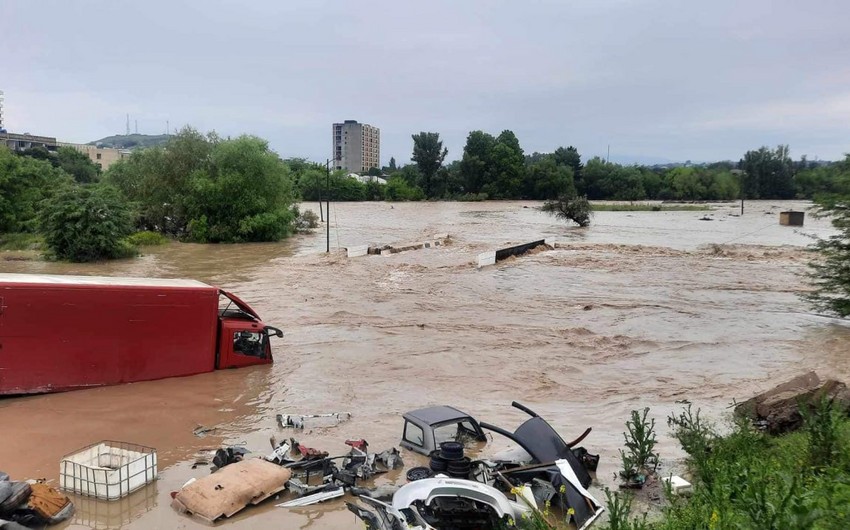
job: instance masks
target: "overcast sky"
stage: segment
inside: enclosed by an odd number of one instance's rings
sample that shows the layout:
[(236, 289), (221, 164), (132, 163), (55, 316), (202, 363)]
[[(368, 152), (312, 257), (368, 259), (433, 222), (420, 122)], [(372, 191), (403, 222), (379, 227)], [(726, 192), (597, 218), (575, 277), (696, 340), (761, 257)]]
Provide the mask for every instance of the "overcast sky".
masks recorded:
[(125, 131), (127, 113), (140, 133), (157, 134), (186, 124), (225, 135), (254, 134), (268, 139), (278, 154), (322, 160), (331, 154), (331, 123), (352, 118), (381, 128), (381, 162), (409, 160), (415, 131), (439, 131), (449, 150), (449, 159), (459, 158), (469, 130), (514, 130), (527, 153), (550, 151), (561, 145), (577, 145), (584, 158), (605, 154), (610, 143), (612, 161), (736, 159), (751, 148), (788, 142), (793, 156), (836, 160), (850, 150), (850, 2), (846, 0), (712, 0), (701, 1), (573, 0), (281, 1), (48, 1), (0, 0), (0, 90), (5, 91), (5, 125), (10, 131), (55, 136), (64, 141), (85, 142)]

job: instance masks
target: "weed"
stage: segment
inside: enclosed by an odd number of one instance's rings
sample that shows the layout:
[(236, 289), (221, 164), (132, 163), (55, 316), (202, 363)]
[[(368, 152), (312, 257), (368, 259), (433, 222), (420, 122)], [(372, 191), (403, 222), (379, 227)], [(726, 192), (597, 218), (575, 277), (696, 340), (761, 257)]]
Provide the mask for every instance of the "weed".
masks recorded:
[(616, 492), (612, 492), (607, 488), (604, 489), (609, 520), (608, 521), (608, 530), (648, 530), (649, 528), (646, 518), (646, 514), (639, 518), (630, 519), (633, 500), (633, 495)]
[(808, 440), (808, 452), (809, 464), (817, 470), (822, 470), (834, 464), (839, 454), (841, 439), (842, 416), (832, 399), (827, 396), (821, 396), (810, 406), (801, 403), (799, 407), (804, 421), (804, 427)]
[(127, 237), (126, 240), (131, 246), (158, 246), (166, 243), (170, 240), (165, 236), (157, 232), (149, 231), (139, 231), (141, 232), (136, 232)]
[(636, 410), (631, 411), (631, 419), (625, 422), (627, 430), (624, 434), (626, 451), (620, 451), (623, 468), (621, 474), (625, 479), (629, 479), (640, 473), (653, 474), (657, 468), (659, 456), (654, 450), (657, 441), (655, 433), (655, 420), (647, 421), (647, 416), (650, 408), (644, 408), (642, 413)]

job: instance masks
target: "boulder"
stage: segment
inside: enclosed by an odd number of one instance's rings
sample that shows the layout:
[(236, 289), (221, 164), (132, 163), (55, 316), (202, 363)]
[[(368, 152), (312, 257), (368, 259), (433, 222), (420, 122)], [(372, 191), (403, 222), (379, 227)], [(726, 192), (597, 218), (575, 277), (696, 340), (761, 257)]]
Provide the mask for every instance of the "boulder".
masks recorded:
[(800, 406), (810, 406), (824, 397), (832, 399), (837, 406), (845, 411), (850, 411), (850, 391), (844, 383), (834, 380), (821, 381), (815, 372), (809, 372), (777, 386), (746, 401), (736, 404), (735, 413), (749, 418), (758, 426), (775, 435), (799, 429), (803, 422)]

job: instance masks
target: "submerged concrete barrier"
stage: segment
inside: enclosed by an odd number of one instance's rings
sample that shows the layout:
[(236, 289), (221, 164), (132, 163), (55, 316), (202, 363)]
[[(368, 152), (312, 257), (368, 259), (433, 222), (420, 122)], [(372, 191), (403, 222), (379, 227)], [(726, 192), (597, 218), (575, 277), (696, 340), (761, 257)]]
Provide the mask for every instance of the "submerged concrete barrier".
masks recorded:
[(548, 244), (546, 240), (545, 239), (516, 245), (482, 253), (478, 255), (478, 268), (494, 264), (511, 256), (519, 256), (538, 246)]
[(447, 233), (433, 235), (431, 239), (425, 241), (409, 243), (402, 243), (390, 245), (376, 246), (362, 245), (358, 246), (346, 247), (348, 258), (370, 255), (389, 255), (412, 250), (437, 247), (445, 245), (448, 241), (450, 237)]

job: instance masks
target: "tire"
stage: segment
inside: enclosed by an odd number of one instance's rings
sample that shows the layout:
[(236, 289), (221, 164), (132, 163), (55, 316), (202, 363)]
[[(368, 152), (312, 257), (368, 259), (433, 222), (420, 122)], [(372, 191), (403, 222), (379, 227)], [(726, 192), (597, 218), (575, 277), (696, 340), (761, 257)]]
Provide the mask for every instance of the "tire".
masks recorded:
[(468, 478), (471, 471), (471, 461), (468, 457), (464, 457), (459, 460), (453, 460), (448, 462), (447, 470), (449, 475), (454, 478)]
[(431, 455), (431, 457), (429, 465), (430, 469), (436, 473), (441, 473), (446, 471), (447, 469), (448, 462), (440, 456), (439, 451), (434, 451)]
[(464, 458), (464, 445), (459, 442), (442, 442), (440, 445), (440, 455), (447, 460), (458, 460)]
[(411, 482), (428, 478), (432, 477), (433, 473), (431, 469), (427, 467), (414, 467), (409, 470), (406, 475), (407, 480)]

